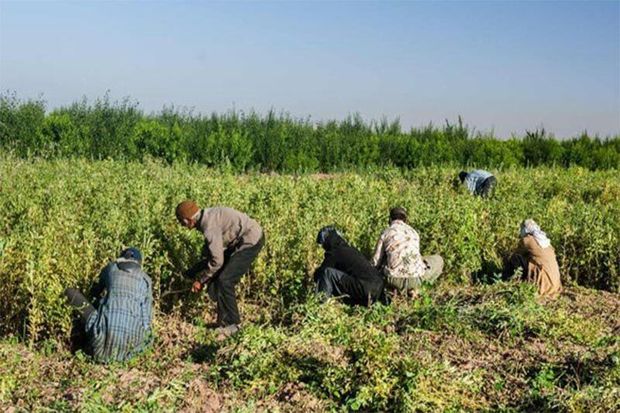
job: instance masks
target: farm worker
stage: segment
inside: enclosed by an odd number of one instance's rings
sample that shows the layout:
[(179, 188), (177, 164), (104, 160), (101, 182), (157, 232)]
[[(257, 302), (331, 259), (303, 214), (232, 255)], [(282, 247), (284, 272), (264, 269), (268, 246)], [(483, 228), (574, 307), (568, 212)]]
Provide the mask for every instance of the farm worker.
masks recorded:
[(444, 262), (440, 255), (421, 256), (419, 245), (419, 235), (412, 227), (407, 224), (407, 214), (405, 209), (401, 207), (391, 208), (389, 215), (389, 226), (382, 233), (376, 245), (375, 252), (371, 261), (372, 265), (378, 268), (386, 278), (387, 285), (401, 291), (412, 290), (416, 293), (423, 282), (433, 283), (443, 271)]
[(196, 229), (203, 234), (205, 241), (202, 260), (186, 271), (184, 275), (189, 278), (199, 277), (193, 284), (192, 291), (198, 293), (206, 284), (209, 295), (217, 304), (218, 339), (224, 339), (236, 333), (240, 327), (240, 319), (235, 292), (235, 286), (248, 271), (264, 245), (264, 237), (263, 230), (257, 222), (243, 213), (231, 208), (219, 206), (205, 209), (201, 209), (194, 201), (187, 200), (180, 203), (176, 208), (176, 216), (180, 224), (189, 229)]
[(474, 195), (480, 196), (485, 198), (491, 196), (497, 183), (497, 179), (490, 172), (483, 170), (474, 170), (470, 172), (460, 171), (459, 176), (461, 184), (465, 184), (470, 193)]
[(79, 290), (72, 288), (65, 289), (65, 294), (71, 306), (77, 308), (88, 339), (88, 349), (98, 362), (124, 361), (141, 352), (151, 342), (152, 294), (152, 283), (150, 278), (142, 269), (142, 256), (140, 251), (132, 247), (121, 252), (119, 258), (105, 266), (101, 272), (98, 280), (91, 290), (96, 301), (94, 305), (89, 302)]
[(518, 248), (515, 254), (513, 254), (504, 269), (504, 276), (508, 278), (513, 276), (516, 269), (521, 268), (523, 272), (523, 277), (528, 281), (537, 285), (539, 295), (553, 298), (557, 297), (562, 290), (559, 268), (554, 249), (551, 245), (550, 240), (533, 219), (527, 219), (521, 224), (520, 233), (520, 240)]
[(358, 250), (349, 245), (338, 231), (333, 226), (326, 226), (319, 231), (316, 242), (321, 245), (325, 251), (323, 262), (315, 272), (316, 292), (324, 294), (328, 297), (336, 297), (345, 296), (344, 302), (348, 304), (369, 306), (372, 302), (379, 300), (384, 301), (384, 281), (380, 274)]

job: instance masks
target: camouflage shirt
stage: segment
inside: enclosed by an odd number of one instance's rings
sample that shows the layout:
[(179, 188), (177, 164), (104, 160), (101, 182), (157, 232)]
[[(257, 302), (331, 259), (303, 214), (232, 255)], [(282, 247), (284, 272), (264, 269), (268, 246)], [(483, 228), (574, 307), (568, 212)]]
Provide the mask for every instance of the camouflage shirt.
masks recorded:
[(419, 235), (414, 229), (401, 220), (395, 220), (382, 234), (378, 240), (374, 255), (372, 259), (372, 264), (381, 270), (385, 276), (396, 277), (422, 277), (426, 269), (419, 250)]

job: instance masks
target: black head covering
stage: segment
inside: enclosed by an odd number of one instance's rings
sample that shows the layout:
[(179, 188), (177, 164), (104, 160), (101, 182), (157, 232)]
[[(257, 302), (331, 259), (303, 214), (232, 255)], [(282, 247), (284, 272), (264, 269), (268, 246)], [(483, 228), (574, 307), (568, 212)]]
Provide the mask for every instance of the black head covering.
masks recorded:
[(333, 226), (324, 226), (319, 232), (317, 236), (317, 243), (327, 250), (332, 248), (336, 245), (343, 244), (347, 244), (341, 233)]
[(119, 256), (121, 258), (123, 258), (133, 260), (139, 263), (143, 262), (142, 261), (142, 255), (139, 249), (138, 249), (134, 247), (130, 247), (124, 250), (123, 250)]
[(399, 220), (401, 220), (405, 222), (407, 221), (407, 213), (405, 209), (401, 207), (395, 207), (390, 210), (390, 221)]

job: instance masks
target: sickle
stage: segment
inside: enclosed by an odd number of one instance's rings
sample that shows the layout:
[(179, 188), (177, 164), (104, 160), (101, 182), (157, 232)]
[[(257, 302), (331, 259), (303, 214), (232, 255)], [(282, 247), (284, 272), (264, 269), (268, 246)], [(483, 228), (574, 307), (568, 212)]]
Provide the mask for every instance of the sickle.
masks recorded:
[(160, 295), (160, 299), (161, 299), (169, 295), (178, 294), (191, 291), (191, 288), (183, 288), (185, 289), (173, 290), (169, 290), (165, 292)]

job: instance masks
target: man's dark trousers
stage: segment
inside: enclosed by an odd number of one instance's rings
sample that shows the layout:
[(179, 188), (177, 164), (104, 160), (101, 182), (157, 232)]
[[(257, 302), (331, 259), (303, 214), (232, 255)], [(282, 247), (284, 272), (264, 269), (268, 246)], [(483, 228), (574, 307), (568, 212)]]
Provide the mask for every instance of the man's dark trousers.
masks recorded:
[(235, 290), (235, 285), (240, 281), (241, 277), (249, 271), (252, 263), (255, 259), (264, 245), (264, 234), (257, 244), (243, 250), (225, 254), (225, 262), (221, 270), (216, 273), (208, 286), (208, 293), (211, 299), (217, 302), (217, 323), (222, 326), (226, 326), (240, 323), (240, 317), (237, 305)]

